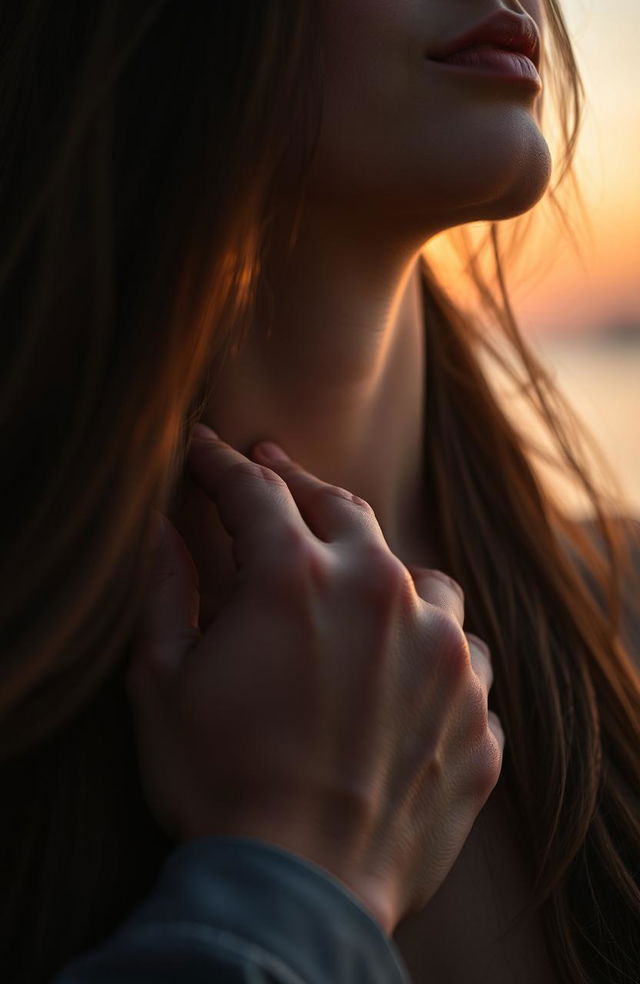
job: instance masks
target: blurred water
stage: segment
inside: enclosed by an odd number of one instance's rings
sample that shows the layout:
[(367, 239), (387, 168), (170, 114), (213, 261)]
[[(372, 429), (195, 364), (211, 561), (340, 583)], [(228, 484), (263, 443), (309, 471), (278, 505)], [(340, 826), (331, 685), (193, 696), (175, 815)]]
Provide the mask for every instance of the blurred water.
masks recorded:
[[(530, 342), (536, 353), (550, 370), (555, 381), (580, 418), (587, 425), (606, 457), (621, 484), (633, 514), (640, 519), (640, 335), (623, 340), (608, 339), (604, 336), (536, 338)], [(588, 510), (583, 496), (557, 479), (556, 471), (547, 471), (547, 475), (562, 495), (566, 510), (577, 515), (584, 515)], [(537, 432), (535, 420), (514, 404), (512, 411)]]

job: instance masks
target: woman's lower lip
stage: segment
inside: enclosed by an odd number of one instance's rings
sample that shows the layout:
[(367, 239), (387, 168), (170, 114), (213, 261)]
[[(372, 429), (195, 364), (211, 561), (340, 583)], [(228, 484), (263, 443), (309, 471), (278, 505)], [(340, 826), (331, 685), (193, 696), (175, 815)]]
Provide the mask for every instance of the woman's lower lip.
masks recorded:
[(475, 77), (497, 78), (518, 83), (522, 83), (542, 89), (543, 83), (533, 62), (522, 53), (495, 48), (480, 48), (476, 47), (457, 52), (442, 59), (429, 59), (432, 63), (459, 74), (471, 74)]

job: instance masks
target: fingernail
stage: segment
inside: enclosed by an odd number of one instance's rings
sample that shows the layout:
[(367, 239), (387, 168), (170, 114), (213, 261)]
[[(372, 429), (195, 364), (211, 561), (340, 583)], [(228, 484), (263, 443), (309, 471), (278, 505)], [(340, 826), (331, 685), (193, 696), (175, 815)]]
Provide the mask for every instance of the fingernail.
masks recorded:
[(277, 445), (272, 442), (259, 442), (254, 449), (254, 454), (268, 461), (290, 461), (289, 456)]
[(204, 439), (212, 436), (217, 439), (219, 439), (218, 434), (213, 429), (201, 422), (197, 422), (192, 429), (192, 437), (199, 439)]

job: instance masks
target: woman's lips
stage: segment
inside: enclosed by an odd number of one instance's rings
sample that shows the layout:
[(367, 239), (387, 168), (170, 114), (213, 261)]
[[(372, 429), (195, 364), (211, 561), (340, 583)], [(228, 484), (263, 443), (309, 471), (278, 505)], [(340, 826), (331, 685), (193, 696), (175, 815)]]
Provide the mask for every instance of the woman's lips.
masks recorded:
[(454, 53), (443, 58), (429, 59), (436, 64), (440, 64), (457, 69), (461, 72), (472, 72), (476, 75), (481, 75), (491, 77), (499, 77), (516, 82), (523, 82), (541, 89), (543, 85), (542, 81), (534, 64), (527, 56), (521, 53), (495, 47), (478, 45)]

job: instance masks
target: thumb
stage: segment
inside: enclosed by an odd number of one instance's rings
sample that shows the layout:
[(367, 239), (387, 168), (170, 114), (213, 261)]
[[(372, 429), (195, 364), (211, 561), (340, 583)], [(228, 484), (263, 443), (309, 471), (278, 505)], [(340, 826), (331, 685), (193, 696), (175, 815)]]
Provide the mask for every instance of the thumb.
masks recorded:
[(128, 691), (132, 697), (150, 676), (166, 678), (178, 668), (185, 654), (202, 638), (198, 623), (200, 606), (199, 581), (197, 569), (183, 538), (172, 523), (158, 511), (154, 511), (155, 543), (151, 566), (136, 634), (136, 642), (127, 677)]

